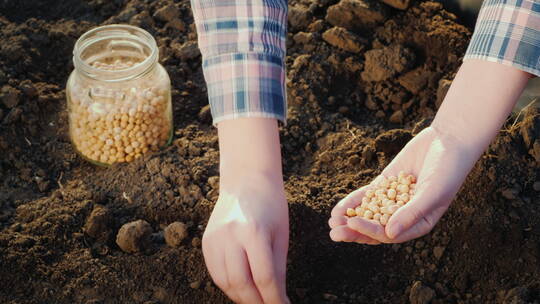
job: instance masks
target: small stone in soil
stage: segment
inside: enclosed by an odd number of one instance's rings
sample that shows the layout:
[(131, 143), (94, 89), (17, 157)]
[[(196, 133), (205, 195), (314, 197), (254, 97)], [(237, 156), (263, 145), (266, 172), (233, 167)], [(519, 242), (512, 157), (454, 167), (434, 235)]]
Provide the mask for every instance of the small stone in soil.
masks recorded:
[(445, 248), (443, 247), (437, 246), (433, 249), (433, 253), (435, 257), (437, 260), (441, 258), (445, 250)]
[(0, 91), (0, 101), (9, 109), (16, 107), (19, 103), (20, 99), (20, 91), (8, 85), (5, 85)]
[(180, 246), (181, 242), (186, 238), (188, 234), (187, 232), (187, 228), (185, 224), (181, 222), (173, 222), (165, 228), (164, 232), (165, 240), (168, 245), (172, 247), (176, 247)]
[(412, 286), (409, 297), (409, 300), (411, 304), (427, 304), (431, 302), (431, 300), (435, 297), (435, 293), (434, 290), (424, 285), (419, 281), (415, 281)]
[(84, 226), (83, 231), (88, 235), (93, 238), (97, 239), (107, 237), (110, 231), (111, 217), (109, 209), (107, 207), (100, 205), (96, 205), (93, 209)]
[(150, 237), (152, 233), (152, 229), (149, 223), (143, 220), (138, 220), (123, 225), (120, 229), (117, 235), (116, 242), (119, 247), (125, 252), (130, 253), (140, 252), (147, 248), (150, 244)]

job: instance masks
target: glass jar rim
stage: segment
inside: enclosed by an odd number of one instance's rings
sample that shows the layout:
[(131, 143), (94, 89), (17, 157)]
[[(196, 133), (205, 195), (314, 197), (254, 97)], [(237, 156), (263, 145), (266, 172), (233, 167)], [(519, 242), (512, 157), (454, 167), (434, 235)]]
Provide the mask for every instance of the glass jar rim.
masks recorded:
[[(116, 82), (129, 80), (137, 78), (145, 74), (154, 67), (159, 58), (159, 54), (156, 41), (152, 35), (144, 29), (134, 26), (123, 24), (113, 24), (96, 27), (86, 32), (76, 41), (73, 53), (73, 62), (76, 70), (82, 72), (84, 76), (97, 80), (111, 82)], [(107, 39), (125, 37), (129, 35), (138, 42), (146, 46), (151, 50), (149, 55), (142, 61), (137, 63), (130, 67), (120, 70), (105, 70), (94, 67), (80, 57), (86, 49), (95, 43)]]

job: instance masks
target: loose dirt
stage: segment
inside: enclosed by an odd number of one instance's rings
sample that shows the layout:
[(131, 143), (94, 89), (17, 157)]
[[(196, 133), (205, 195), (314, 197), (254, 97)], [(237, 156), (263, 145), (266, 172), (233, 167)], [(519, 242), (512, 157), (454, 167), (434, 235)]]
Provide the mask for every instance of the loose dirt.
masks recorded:
[[(189, 1), (98, 0), (86, 1), (3, 0), (0, 7), (0, 303), (229, 303), (205, 271), (201, 249), (201, 235), (218, 194), (218, 138), (211, 122)], [(477, 163), (446, 215), (428, 236), (402, 244), (374, 246), (334, 243), (329, 239), (327, 221), (332, 207), (350, 191), (372, 180), (412, 136), (429, 124), (462, 59), (471, 31), (437, 2), (412, 1), (408, 10), (399, 11), (375, 0), (289, 1), (290, 11), (287, 64), (289, 112), (288, 125), (281, 129), (286, 187), (291, 214), (291, 238), (288, 269), (288, 291), (293, 303), (462, 303), (540, 303), (540, 112), (531, 110), (510, 118), (500, 135)], [(75, 153), (67, 135), (65, 83), (73, 67), (70, 56), (76, 39), (91, 27), (113, 23), (127, 23), (143, 27), (157, 37), (162, 61), (173, 81), (175, 140), (167, 149), (129, 163), (105, 169), (88, 164)], [(148, 222), (143, 229), (145, 242), (135, 253), (125, 253), (116, 244), (116, 235), (123, 224), (140, 220)], [(174, 247), (166, 246), (163, 229), (175, 221), (185, 223), (186, 235)]]

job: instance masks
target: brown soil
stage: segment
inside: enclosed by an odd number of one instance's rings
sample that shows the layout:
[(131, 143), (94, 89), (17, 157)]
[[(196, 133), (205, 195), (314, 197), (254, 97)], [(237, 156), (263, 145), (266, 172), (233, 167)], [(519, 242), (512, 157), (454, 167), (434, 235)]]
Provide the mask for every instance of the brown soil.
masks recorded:
[[(218, 154), (216, 130), (211, 126), (189, 1), (101, 0), (84, 1), (0, 0), (0, 303), (227, 303), (225, 296), (212, 284), (203, 264), (200, 239), (217, 194)], [(447, 85), (459, 66), (471, 32), (435, 2), (413, 2), (407, 11), (398, 11), (372, 0), (359, 11), (350, 11), (352, 0), (313, 1), (291, 1), (288, 67), (289, 121), (282, 131), (285, 176), (291, 213), (291, 241), (288, 270), (288, 288), (292, 303), (453, 303), (540, 303), (540, 140), (540, 113), (530, 111), (523, 122), (512, 117), (503, 131), (475, 167), (446, 215), (429, 235), (407, 243), (374, 247), (330, 242), (327, 221), (332, 206), (352, 190), (373, 179), (408, 139), (429, 123), (444, 92), (438, 84)], [(75, 40), (88, 29), (101, 24), (124, 22), (144, 27), (158, 38), (162, 61), (174, 84), (175, 143), (161, 152), (130, 163), (106, 169), (90, 165), (75, 154), (67, 136), (65, 82), (72, 69), (71, 54)], [(115, 242), (120, 226), (138, 219), (148, 222), (152, 231), (144, 230), (144, 243), (136, 243), (137, 253), (124, 253)], [(176, 220), (187, 224), (187, 234), (177, 248), (166, 246), (162, 229)], [(364, 22), (353, 23), (355, 16), (365, 16)], [(323, 40), (323, 33), (337, 25), (341, 28), (332, 30)]]

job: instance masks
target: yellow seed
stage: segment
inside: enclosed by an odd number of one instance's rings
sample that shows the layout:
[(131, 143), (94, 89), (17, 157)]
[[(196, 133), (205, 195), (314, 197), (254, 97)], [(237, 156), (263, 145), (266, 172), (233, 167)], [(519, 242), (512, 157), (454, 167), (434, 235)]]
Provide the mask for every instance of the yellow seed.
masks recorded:
[(366, 210), (363, 216), (364, 218), (368, 219), (372, 219), (372, 218), (374, 214), (371, 210)]
[(356, 207), (354, 210), (356, 215), (358, 216), (364, 213), (365, 209), (366, 208), (363, 208), (359, 206), (360, 207)]
[(388, 222), (390, 215), (388, 214), (383, 214), (380, 219), (380, 221), (381, 225), (385, 226)]
[(103, 154), (102, 154), (99, 159), (101, 161), (99, 162), (106, 163), (107, 163), (108, 159), (108, 156)]
[(374, 213), (380, 212), (379, 211), (379, 207), (375, 204), (370, 204), (368, 208), (370, 210)]
[(392, 205), (388, 207), (388, 213), (391, 215), (395, 213), (399, 208), (399, 206), (397, 205)]
[(407, 178), (403, 178), (401, 182), (403, 185), (407, 185), (407, 186), (411, 184), (411, 181), (409, 177), (405, 177)]
[(368, 203), (369, 202), (369, 198), (366, 196), (362, 198), (362, 203)]
[(408, 185), (402, 184), (400, 184), (397, 188), (398, 192), (403, 193), (407, 193), (409, 192), (409, 188)]
[(382, 215), (380, 214), (382, 213), (377, 213), (373, 215), (373, 220), (379, 221)]
[(395, 199), (397, 194), (396, 192), (397, 191), (393, 189), (389, 189), (387, 193), (388, 198), (391, 199)]
[(346, 212), (347, 216), (352, 217), (356, 216), (356, 214), (355, 209), (349, 208), (348, 208)]
[(403, 201), (405, 203), (407, 203), (410, 199), (408, 194), (406, 193), (402, 194), (401, 193), (400, 200)]
[(392, 183), (395, 182), (397, 182), (397, 177), (395, 176), (391, 176), (387, 179)]
[(402, 201), (399, 201), (395, 204), (399, 207), (402, 207), (406, 204)]
[(370, 189), (371, 190), (367, 190), (366, 193), (366, 197), (368, 198), (372, 198), (374, 195), (374, 191)]
[(384, 177), (382, 177), (381, 181), (379, 183), (379, 187), (383, 188), (387, 188), (389, 186), (389, 182), (388, 179), (387, 179)]

